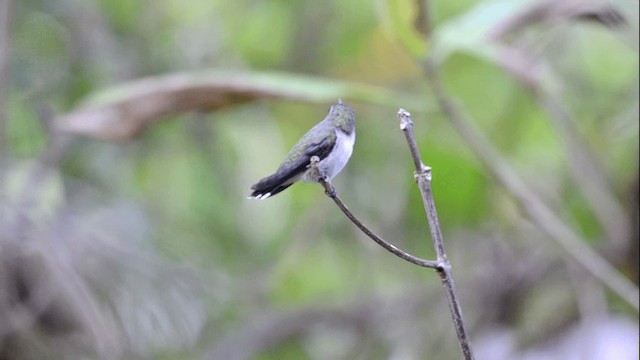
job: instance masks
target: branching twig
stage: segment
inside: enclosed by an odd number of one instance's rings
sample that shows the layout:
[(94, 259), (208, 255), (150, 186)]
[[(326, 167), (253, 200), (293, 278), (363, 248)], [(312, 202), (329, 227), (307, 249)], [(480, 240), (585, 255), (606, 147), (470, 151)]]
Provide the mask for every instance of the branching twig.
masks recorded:
[(414, 175), (420, 189), (437, 257), (436, 261), (425, 260), (406, 253), (378, 236), (362, 223), (346, 206), (338, 196), (334, 187), (320, 171), (317, 166), (320, 158), (313, 156), (309, 166), (315, 173), (315, 177), (325, 190), (325, 194), (330, 197), (347, 217), (370, 238), (387, 250), (397, 256), (407, 261), (420, 266), (435, 269), (439, 275), (446, 290), (448, 303), (463, 354), (465, 359), (474, 359), (465, 328), (461, 310), (457, 297), (454, 282), (451, 271), (451, 266), (447, 258), (430, 185), (431, 177), (431, 169), (423, 164), (417, 146), (413, 132), (410, 114), (405, 110), (401, 109), (398, 113), (402, 129), (405, 134), (416, 170)]
[(311, 158), (310, 168), (316, 171), (316, 177), (325, 190), (325, 194), (332, 199), (345, 215), (370, 238), (388, 251), (405, 260), (412, 263), (423, 267), (441, 270), (442, 266), (441, 262), (427, 260), (416, 257), (400, 249), (378, 236), (359, 220), (347, 207), (337, 194), (335, 189), (327, 178), (322, 175), (317, 167), (317, 165), (319, 158), (315, 156)]

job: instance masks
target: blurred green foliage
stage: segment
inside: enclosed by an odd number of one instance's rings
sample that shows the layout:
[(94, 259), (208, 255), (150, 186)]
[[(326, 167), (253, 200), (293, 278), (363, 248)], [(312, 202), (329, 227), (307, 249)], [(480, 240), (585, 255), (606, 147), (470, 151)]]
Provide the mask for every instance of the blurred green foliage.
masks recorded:
[[(80, 183), (99, 194), (91, 206), (100, 207), (125, 198), (144, 208), (148, 230), (144, 239), (163, 257), (226, 283), (207, 297), (207, 326), (192, 348), (158, 350), (155, 359), (194, 358), (263, 312), (313, 305), (341, 305), (363, 298), (398, 295), (410, 288), (425, 288), (440, 297), (438, 276), (395, 259), (372, 245), (332, 205), (318, 185), (302, 184), (264, 202), (245, 199), (251, 184), (275, 169), (292, 144), (309, 128), (322, 119), (330, 103), (323, 99), (342, 97), (357, 110), (357, 140), (351, 161), (334, 183), (349, 207), (387, 240), (412, 253), (427, 258), (434, 257), (420, 196), (413, 180), (412, 163), (394, 113), (402, 106), (413, 112), (417, 139), (426, 163), (433, 168), (435, 198), (455, 277), (460, 279), (463, 309), (472, 323), (483, 311), (473, 297), (473, 284), (487, 280), (484, 266), (493, 261), (495, 238), (516, 249), (516, 257), (541, 251), (556, 259), (563, 256), (538, 230), (533, 239), (521, 229), (533, 230), (503, 188), (495, 182), (435, 106), (419, 63), (425, 53), (435, 51), (441, 60), (445, 84), (510, 163), (590, 243), (603, 245), (603, 232), (580, 191), (572, 184), (561, 138), (529, 91), (502, 69), (496, 59), (500, 56), (483, 35), (529, 2), (521, 1), (433, 1), (435, 41), (427, 45), (414, 27), (415, 2), (399, 0), (315, 1), (202, 0), (128, 1), (21, 0), (13, 2), (6, 125), (7, 133), (4, 175), (16, 176), (46, 149), (47, 131), (38, 119), (37, 108), (49, 104), (60, 114), (70, 111), (85, 98), (133, 79), (175, 72), (215, 69), (249, 72), (257, 70), (279, 71), (270, 80), (273, 86), (293, 80), (292, 74), (315, 75), (320, 81), (307, 83), (319, 101), (303, 103), (284, 98), (264, 100), (230, 106), (213, 113), (182, 114), (155, 124), (133, 141), (114, 143), (77, 138), (61, 163), (59, 195), (39, 199), (71, 204)], [(629, 192), (638, 182), (638, 51), (626, 40), (638, 22), (631, 14), (636, 5), (622, 5), (629, 22), (619, 31), (591, 21), (560, 21), (526, 30), (533, 56), (544, 59), (551, 66), (543, 85), (560, 90), (561, 98), (623, 205), (630, 210)], [(314, 345), (313, 333), (261, 352), (255, 359), (326, 359)], [(333, 358), (391, 359), (392, 348), (384, 343), (360, 343), (355, 340)], [(389, 99), (379, 100), (364, 89), (354, 102), (332, 80), (378, 85), (388, 90)], [(436, 348), (423, 349), (436, 358), (456, 358), (456, 339), (448, 338)], [(446, 307), (440, 299), (431, 304), (447, 323)], [(424, 314), (424, 323), (431, 323), (430, 314)], [(559, 290), (565, 298), (570, 288)]]

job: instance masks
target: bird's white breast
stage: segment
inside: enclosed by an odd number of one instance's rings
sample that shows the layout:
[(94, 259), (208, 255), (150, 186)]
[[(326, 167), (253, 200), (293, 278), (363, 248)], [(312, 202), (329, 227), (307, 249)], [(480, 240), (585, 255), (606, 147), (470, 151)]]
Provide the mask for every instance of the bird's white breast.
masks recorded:
[[(350, 133), (352, 134), (346, 134), (340, 130), (336, 130), (336, 143), (334, 148), (329, 155), (318, 163), (319, 168), (330, 180), (338, 174), (344, 167), (350, 158), (352, 154), (355, 141), (355, 130)], [(316, 179), (310, 179), (305, 174), (301, 180), (305, 182), (312, 182)]]

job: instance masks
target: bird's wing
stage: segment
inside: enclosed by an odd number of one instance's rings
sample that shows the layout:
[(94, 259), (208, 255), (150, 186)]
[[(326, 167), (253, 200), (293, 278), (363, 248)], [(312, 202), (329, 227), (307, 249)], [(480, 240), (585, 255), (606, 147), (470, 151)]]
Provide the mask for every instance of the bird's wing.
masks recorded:
[(304, 173), (309, 165), (311, 157), (316, 156), (321, 160), (327, 157), (334, 147), (336, 143), (336, 135), (326, 137), (321, 141), (305, 146), (304, 150), (294, 147), (290, 153), (289, 157), (298, 150), (302, 151), (302, 155), (296, 156), (294, 161), (286, 161), (281, 165), (276, 173), (272, 175), (262, 179), (251, 187), (253, 191), (250, 197), (263, 198), (274, 195), (282, 191), (291, 185), (294, 181), (291, 180)]

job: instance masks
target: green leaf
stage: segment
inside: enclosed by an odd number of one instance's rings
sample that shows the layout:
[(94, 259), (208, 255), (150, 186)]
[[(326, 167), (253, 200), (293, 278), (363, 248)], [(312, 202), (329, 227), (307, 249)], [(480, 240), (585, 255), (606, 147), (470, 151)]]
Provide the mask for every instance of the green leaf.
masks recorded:
[(414, 20), (418, 17), (415, 1), (407, 0), (377, 0), (376, 5), (377, 13), (384, 30), (392, 39), (397, 40), (414, 56), (418, 57), (422, 57), (426, 54), (427, 46), (425, 37), (417, 31), (414, 25)]
[(434, 56), (439, 62), (443, 62), (453, 54), (457, 52), (466, 53), (495, 63), (498, 53), (496, 46), (489, 41), (489, 33), (494, 27), (494, 26), (521, 9), (529, 3), (528, 1), (514, 1), (496, 0), (491, 2), (482, 3), (473, 9), (454, 19), (440, 26), (434, 34), (433, 47), (432, 51)]

